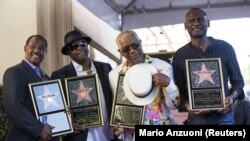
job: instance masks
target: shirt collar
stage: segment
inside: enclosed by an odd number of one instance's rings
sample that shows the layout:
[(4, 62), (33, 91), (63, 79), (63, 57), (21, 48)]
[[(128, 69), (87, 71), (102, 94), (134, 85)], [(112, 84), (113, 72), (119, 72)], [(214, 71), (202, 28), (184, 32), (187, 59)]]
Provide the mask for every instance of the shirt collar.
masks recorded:
[[(124, 73), (129, 69), (128, 63), (127, 59), (122, 65), (121, 72)], [(152, 58), (150, 56), (146, 55), (145, 54), (145, 58), (144, 63), (147, 64), (151, 64), (152, 62)]]
[(26, 59), (23, 60), (31, 67), (31, 68), (35, 70), (36, 68), (40, 68), (36, 66), (31, 63)]
[[(82, 71), (83, 67), (79, 64), (72, 60), (72, 63), (76, 71)], [(91, 65), (91, 69), (94, 73), (96, 70), (96, 69), (94, 65), (92, 60), (90, 58)]]

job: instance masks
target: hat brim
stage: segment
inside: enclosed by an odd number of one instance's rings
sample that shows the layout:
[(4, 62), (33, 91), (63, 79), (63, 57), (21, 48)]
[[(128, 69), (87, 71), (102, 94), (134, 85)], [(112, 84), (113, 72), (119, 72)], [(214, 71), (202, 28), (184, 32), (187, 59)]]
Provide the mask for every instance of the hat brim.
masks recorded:
[(88, 45), (91, 41), (91, 38), (89, 37), (83, 37), (78, 39), (77, 39), (70, 42), (66, 44), (62, 47), (61, 52), (63, 55), (68, 55), (67, 51), (68, 53), (68, 46), (72, 44), (74, 42), (80, 40), (85, 40), (87, 43)]
[[(156, 73), (157, 73), (156, 69), (150, 64), (138, 64), (134, 66), (129, 69), (126, 73), (124, 77), (123, 83), (123, 87), (125, 95), (130, 102), (136, 105), (140, 105), (141, 106), (150, 104), (155, 99), (157, 95), (157, 90), (158, 92), (159, 87), (157, 87), (153, 86), (153, 91), (152, 89), (151, 93), (144, 97), (138, 97), (132, 92), (130, 87), (129, 82), (130, 73), (132, 69), (136, 69), (137, 66), (140, 67), (145, 67), (145, 69), (147, 69), (150, 73), (152, 75)], [(139, 66), (137, 65), (141, 65)]]

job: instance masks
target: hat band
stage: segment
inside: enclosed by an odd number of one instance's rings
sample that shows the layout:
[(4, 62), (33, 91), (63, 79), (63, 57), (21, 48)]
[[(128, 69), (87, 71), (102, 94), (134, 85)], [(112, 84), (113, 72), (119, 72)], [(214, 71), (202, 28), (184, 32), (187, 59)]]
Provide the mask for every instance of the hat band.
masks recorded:
[(153, 90), (153, 86), (152, 86), (149, 92), (146, 94), (142, 96), (138, 96), (137, 94), (133, 93), (132, 89), (131, 91), (134, 95), (135, 96), (139, 98), (143, 98), (148, 96)]

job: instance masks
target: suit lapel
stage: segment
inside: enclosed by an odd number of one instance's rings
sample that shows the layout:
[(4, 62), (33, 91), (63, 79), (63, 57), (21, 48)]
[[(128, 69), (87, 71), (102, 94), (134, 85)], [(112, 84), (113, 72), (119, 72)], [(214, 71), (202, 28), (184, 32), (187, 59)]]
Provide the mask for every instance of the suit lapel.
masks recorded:
[(72, 77), (76, 77), (77, 75), (76, 71), (72, 63), (72, 62), (68, 65), (67, 65), (66, 69), (62, 70), (65, 71), (63, 73), (65, 74), (65, 78)]
[(23, 60), (21, 63), (22, 65), (25, 69), (25, 71), (28, 71), (26, 72), (32, 76), (32, 78), (33, 78), (37, 81), (42, 81), (42, 80), (35, 72), (28, 63)]
[(95, 61), (93, 61), (93, 63), (96, 68), (97, 73), (100, 80), (103, 91), (103, 93), (106, 105), (106, 108), (108, 112), (109, 119), (110, 119), (112, 102), (112, 92), (108, 84), (109, 84), (108, 73), (109, 73), (106, 67), (100, 63)]

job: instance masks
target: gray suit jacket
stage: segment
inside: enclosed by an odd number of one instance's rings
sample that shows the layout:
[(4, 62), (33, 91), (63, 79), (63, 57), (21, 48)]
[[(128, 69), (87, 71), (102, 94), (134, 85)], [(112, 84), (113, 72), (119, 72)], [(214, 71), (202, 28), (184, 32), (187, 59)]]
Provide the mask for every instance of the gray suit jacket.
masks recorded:
[[(108, 74), (112, 69), (110, 65), (110, 64), (105, 63), (101, 62), (93, 61), (93, 63), (97, 71), (97, 73), (101, 82), (104, 95), (109, 118), (110, 118), (111, 114), (112, 104), (113, 97), (111, 89), (109, 82), (109, 79)], [(51, 79), (61, 79), (62, 84), (64, 91), (65, 95), (66, 94), (65, 87), (65, 83), (64, 79), (69, 77), (73, 77), (77, 76), (77, 74), (72, 63), (70, 63), (62, 68), (53, 72), (52, 71)], [(87, 133), (88, 133), (87, 131), (79, 134), (69, 135), (64, 138), (64, 141), (86, 141), (87, 139)]]
[(8, 121), (8, 132), (5, 141), (38, 141), (41, 133), (44, 126), (38, 119), (37, 121), (35, 114), (31, 98), (29, 91), (28, 84), (31, 83), (42, 81), (40, 77), (36, 75), (35, 71), (24, 61), (18, 64), (7, 69), (4, 74), (3, 79), (3, 90), (4, 106)]

